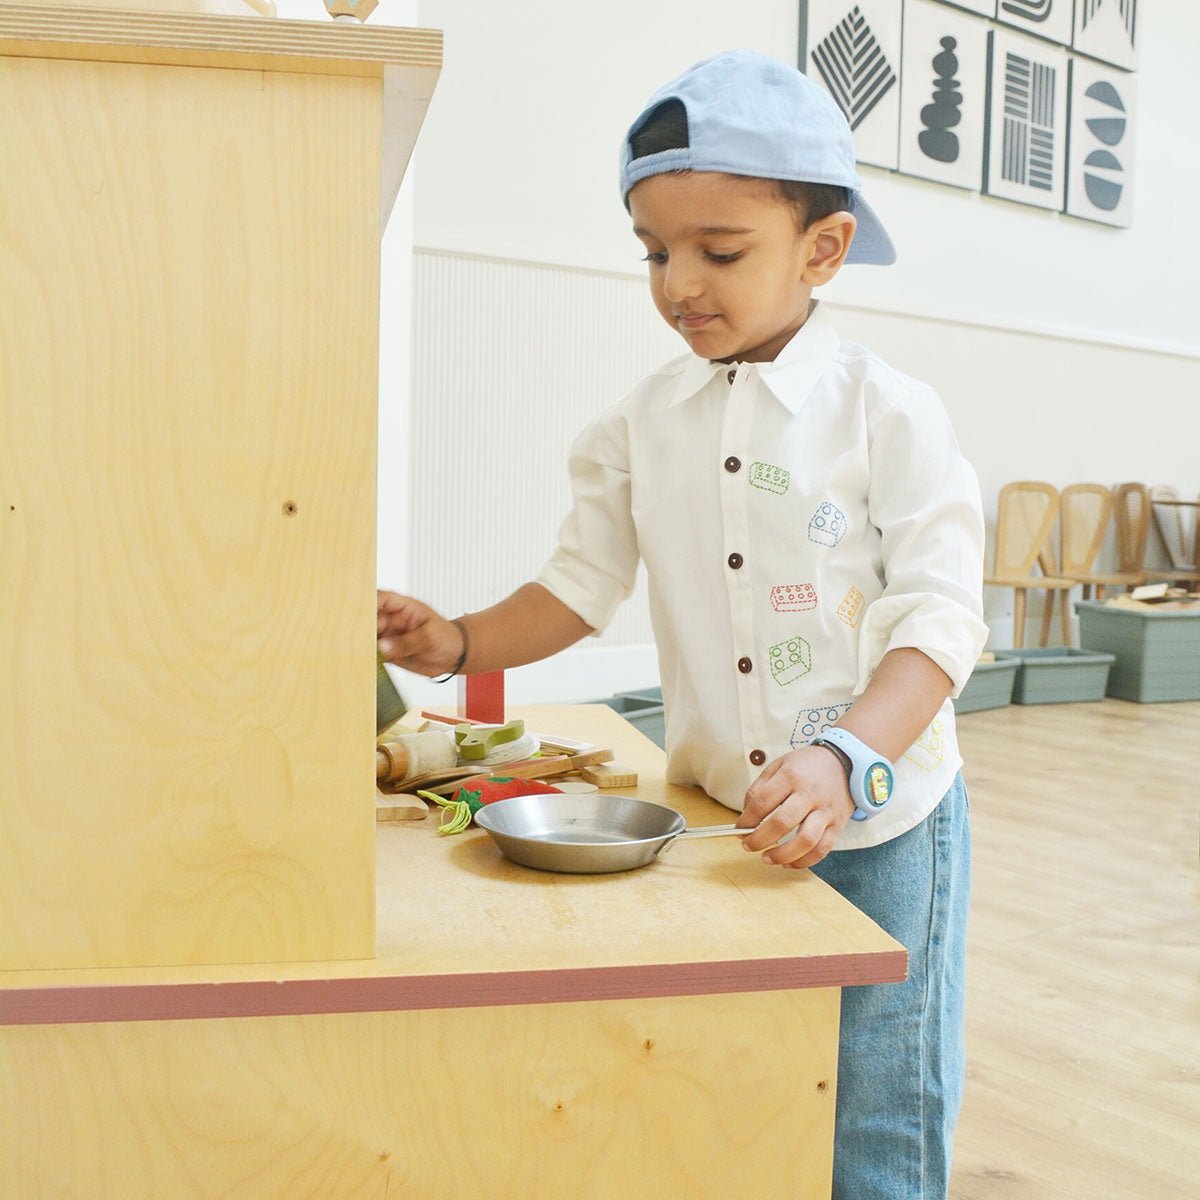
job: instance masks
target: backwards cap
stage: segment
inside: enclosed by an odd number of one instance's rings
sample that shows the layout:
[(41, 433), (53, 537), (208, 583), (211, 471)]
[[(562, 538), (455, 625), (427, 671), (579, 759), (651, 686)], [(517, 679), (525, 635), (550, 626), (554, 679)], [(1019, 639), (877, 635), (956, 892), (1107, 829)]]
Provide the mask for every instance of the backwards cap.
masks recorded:
[[(863, 198), (855, 164), (852, 134), (844, 114), (826, 92), (798, 70), (754, 52), (733, 49), (701, 61), (658, 90), (630, 128), (621, 150), (620, 183), (623, 201), (636, 183), (653, 175), (686, 170), (838, 186), (849, 190), (857, 228), (845, 262), (888, 265), (896, 261), (895, 249), (881, 222)], [(633, 158), (633, 140), (650, 117), (668, 100), (680, 103), (686, 115), (688, 145)]]

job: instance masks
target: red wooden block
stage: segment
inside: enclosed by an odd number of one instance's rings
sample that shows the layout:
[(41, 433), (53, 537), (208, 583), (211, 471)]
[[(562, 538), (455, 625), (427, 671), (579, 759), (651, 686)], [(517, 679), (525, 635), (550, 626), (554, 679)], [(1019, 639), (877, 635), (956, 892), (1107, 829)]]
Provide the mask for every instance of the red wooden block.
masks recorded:
[(498, 671), (459, 677), (458, 687), (458, 715), (469, 720), (486, 723), (503, 724), (505, 720), (504, 709), (504, 671)]

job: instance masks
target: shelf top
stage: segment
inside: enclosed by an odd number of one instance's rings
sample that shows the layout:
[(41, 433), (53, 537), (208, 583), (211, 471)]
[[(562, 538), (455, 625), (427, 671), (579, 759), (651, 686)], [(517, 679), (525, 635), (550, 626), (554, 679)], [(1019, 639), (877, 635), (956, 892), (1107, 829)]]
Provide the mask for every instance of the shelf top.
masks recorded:
[(393, 67), (432, 72), (435, 78), (442, 61), (442, 34), (439, 30), (284, 19), (259, 16), (105, 8), (0, 2), (0, 55), (94, 59), (188, 65), (205, 65), (264, 70), (321, 70), (331, 73), (378, 75), (386, 68)]
[[(697, 839), (647, 867), (613, 876), (563, 876), (528, 870), (504, 860), (482, 830), (439, 838), (432, 819), (379, 827), (377, 859), (377, 957), (372, 960), (186, 967), (11, 972), (0, 974), (0, 1023), (143, 1020), (458, 1007), (846, 986), (904, 979), (906, 951), (814, 874), (771, 868), (726, 839)], [(665, 783), (662, 752), (607, 706), (557, 706), (513, 710), (542, 735), (599, 741), (639, 774), (638, 797), (671, 804), (693, 824), (724, 824), (731, 814), (701, 792)]]

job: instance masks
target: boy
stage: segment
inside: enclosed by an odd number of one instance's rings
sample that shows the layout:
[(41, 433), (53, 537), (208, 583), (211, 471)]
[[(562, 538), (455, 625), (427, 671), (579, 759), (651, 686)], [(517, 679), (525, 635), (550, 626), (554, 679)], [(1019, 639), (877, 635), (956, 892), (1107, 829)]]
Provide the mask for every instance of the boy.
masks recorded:
[(977, 484), (934, 393), (839, 337), (810, 294), (848, 262), (891, 263), (892, 243), (860, 193), (849, 127), (832, 101), (799, 71), (740, 50), (702, 61), (658, 92), (628, 132), (621, 161), (621, 191), (645, 249), (654, 304), (693, 352), (654, 373), (580, 436), (570, 458), (575, 506), (561, 528), (559, 547), (538, 578), (492, 608), (449, 622), (415, 600), (380, 593), (380, 648), (391, 661), (421, 673), (496, 670), (546, 657), (603, 626), (631, 589), (639, 557), (646, 562), (666, 710), (669, 779), (697, 785), (742, 815), (744, 849), (787, 868), (812, 867), (910, 949), (907, 983), (845, 990), (833, 1192), (841, 1200), (930, 1200), (947, 1195), (951, 1136), (962, 1090), (962, 983), (970, 844), (950, 697), (965, 683), (987, 636), (980, 612), (983, 529)]

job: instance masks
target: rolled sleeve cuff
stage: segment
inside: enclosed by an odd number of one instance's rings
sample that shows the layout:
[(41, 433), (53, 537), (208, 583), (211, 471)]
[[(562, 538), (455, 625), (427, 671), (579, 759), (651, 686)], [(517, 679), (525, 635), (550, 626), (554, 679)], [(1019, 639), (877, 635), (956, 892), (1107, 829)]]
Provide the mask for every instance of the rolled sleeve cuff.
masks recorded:
[(858, 669), (855, 696), (864, 692), (883, 655), (894, 649), (912, 647), (921, 651), (949, 676), (953, 684), (951, 698), (957, 698), (969, 678), (988, 638), (988, 628), (976, 613), (951, 598), (931, 593), (922, 593), (882, 598), (871, 605), (865, 616), (859, 642)]
[(592, 581), (584, 584), (571, 570), (569, 564), (553, 559), (544, 566), (536, 581), (558, 600), (582, 619), (593, 631), (593, 635), (598, 634), (607, 626), (619, 606), (630, 594), (628, 589), (614, 579), (609, 587)]

